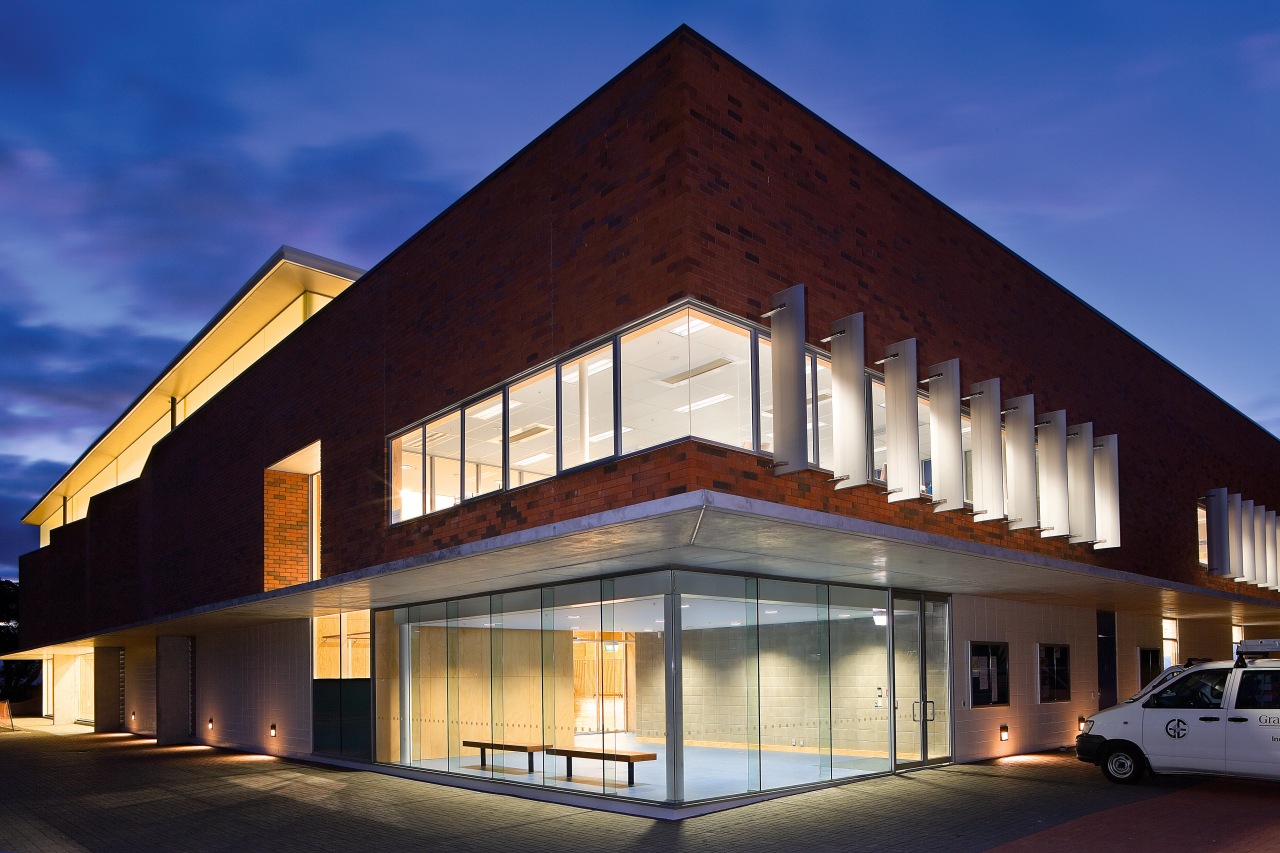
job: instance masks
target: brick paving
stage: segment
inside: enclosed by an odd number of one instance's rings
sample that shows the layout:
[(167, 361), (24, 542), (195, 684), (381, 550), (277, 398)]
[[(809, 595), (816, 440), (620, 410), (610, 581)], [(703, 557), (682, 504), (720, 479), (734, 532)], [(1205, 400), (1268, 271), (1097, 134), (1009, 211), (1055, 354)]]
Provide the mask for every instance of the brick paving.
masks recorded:
[(201, 747), (161, 747), (133, 736), (0, 732), (0, 851), (292, 851), (362, 850), (543, 851), (696, 850), (700, 853), (723, 851), (937, 851), (1126, 850), (1200, 849), (1254, 851), (1280, 849), (1280, 784), (1163, 777), (1138, 787), (1112, 786), (1094, 769), (1063, 753), (1040, 754), (869, 780), (672, 823), (481, 793), (359, 771), (337, 769)]

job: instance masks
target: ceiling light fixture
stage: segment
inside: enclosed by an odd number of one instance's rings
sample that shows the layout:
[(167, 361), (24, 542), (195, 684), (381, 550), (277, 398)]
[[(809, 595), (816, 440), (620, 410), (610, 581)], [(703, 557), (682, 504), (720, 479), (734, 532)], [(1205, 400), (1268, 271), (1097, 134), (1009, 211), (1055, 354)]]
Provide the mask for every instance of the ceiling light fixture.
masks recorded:
[(678, 407), (674, 410), (678, 413), (687, 413), (711, 406), (734, 398), (731, 394), (721, 393), (687, 405)]
[(518, 466), (527, 466), (548, 459), (552, 458), (551, 453), (541, 452), (513, 463)]
[[(613, 364), (611, 359), (607, 358), (596, 362), (588, 366), (587, 373), (589, 377), (597, 374), (612, 367)], [(562, 366), (562, 379), (566, 382), (576, 383), (578, 380), (578, 374), (576, 369), (566, 372), (563, 368), (576, 368), (576, 366), (571, 364)]]
[(731, 360), (723, 357), (719, 357), (686, 371), (658, 379), (661, 382), (672, 387), (684, 384), (690, 379), (701, 376), (732, 364)]
[(700, 319), (694, 318), (680, 320), (675, 326), (669, 327), (668, 331), (681, 337), (685, 337), (709, 327), (710, 323)]

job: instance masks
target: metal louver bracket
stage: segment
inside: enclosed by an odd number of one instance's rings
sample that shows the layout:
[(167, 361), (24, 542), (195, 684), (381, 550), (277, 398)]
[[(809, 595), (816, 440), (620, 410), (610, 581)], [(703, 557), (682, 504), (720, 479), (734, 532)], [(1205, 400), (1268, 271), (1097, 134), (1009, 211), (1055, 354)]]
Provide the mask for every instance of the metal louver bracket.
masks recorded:
[(1041, 530), (1044, 537), (1071, 535), (1070, 525), (1067, 474), (1066, 423), (1066, 410), (1057, 410), (1038, 417), (1036, 425), (1037, 450), (1036, 455)]
[(864, 316), (861, 312), (836, 321), (831, 325), (832, 399), (834, 456), (833, 472), (837, 481), (835, 489), (846, 488), (867, 483), (870, 479), (870, 468), (867, 426), (867, 380), (865, 370)]
[(884, 361), (886, 416), (886, 477), (889, 502), (917, 499), (921, 494), (920, 450), (917, 393), (917, 364), (915, 339), (908, 339), (886, 347)]
[(1121, 541), (1118, 458), (1118, 435), (1112, 434), (1096, 438), (1094, 444), (1094, 472), (1096, 537), (1095, 550), (1120, 547)]
[(782, 474), (805, 470), (808, 466), (806, 400), (805, 315), (805, 285), (798, 284), (774, 295), (771, 300), (770, 323), (773, 393), (774, 473)]
[(1004, 458), (1002, 433), (1000, 379), (994, 378), (971, 385), (969, 397), (971, 428), (973, 494), (974, 517), (977, 522), (1004, 519)]
[(1067, 427), (1067, 481), (1071, 544), (1092, 543), (1097, 539), (1096, 530), (1095, 452), (1092, 422)]
[(964, 508), (964, 454), (962, 442), (960, 365), (958, 357), (928, 367), (928, 378), (932, 479), (932, 494), (935, 512), (960, 510)]
[(1005, 402), (1004, 421), (1006, 478), (1006, 501), (1005, 514), (1010, 520), (1010, 529), (1034, 528), (1041, 525), (1036, 495), (1036, 447), (1034, 395), (1024, 395)]

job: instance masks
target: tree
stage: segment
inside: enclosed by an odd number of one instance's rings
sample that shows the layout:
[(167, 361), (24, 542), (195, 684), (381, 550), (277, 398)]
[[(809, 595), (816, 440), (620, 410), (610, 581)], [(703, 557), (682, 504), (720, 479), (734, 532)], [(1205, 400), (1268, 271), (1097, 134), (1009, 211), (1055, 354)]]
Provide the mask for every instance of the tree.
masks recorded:
[[(40, 661), (6, 661), (0, 663), (0, 699), (18, 702), (28, 699), (33, 693), (41, 671)], [(8, 580), (0, 580), (0, 654), (6, 654), (19, 649), (18, 634), (18, 584)]]

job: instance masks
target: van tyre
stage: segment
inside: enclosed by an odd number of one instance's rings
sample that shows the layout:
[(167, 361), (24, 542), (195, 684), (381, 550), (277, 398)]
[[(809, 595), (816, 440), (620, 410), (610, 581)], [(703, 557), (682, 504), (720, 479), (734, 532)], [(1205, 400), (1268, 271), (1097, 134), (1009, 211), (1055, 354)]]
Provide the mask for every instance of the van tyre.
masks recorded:
[(1123, 745), (1116, 747), (1108, 752), (1101, 765), (1104, 774), (1110, 781), (1120, 784), (1132, 784), (1141, 780), (1145, 774), (1146, 766), (1145, 758), (1137, 747), (1130, 745)]

